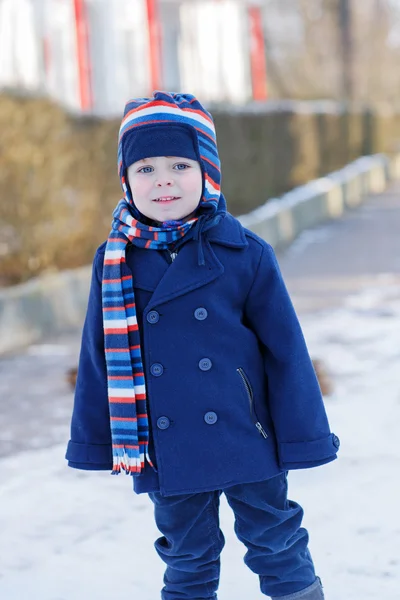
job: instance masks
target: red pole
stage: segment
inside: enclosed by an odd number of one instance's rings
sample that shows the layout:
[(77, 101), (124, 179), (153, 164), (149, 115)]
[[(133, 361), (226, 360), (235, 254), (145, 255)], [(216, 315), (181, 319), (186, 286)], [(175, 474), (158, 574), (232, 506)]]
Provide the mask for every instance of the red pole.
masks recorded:
[(44, 37), (42, 41), (43, 47), (43, 53), (44, 65), (46, 77), (47, 77), (50, 70), (51, 59), (50, 48), (49, 40), (47, 36), (45, 37)]
[(80, 102), (80, 106), (83, 111), (87, 111), (93, 109), (93, 102), (91, 82), (91, 66), (89, 48), (89, 30), (85, 0), (74, 0), (74, 5), (76, 40), (76, 48), (79, 88)]
[(147, 13), (148, 21), (149, 43), (150, 71), (150, 79), (151, 91), (152, 91), (162, 88), (161, 65), (161, 25), (159, 13), (158, 0), (147, 0)]
[(253, 95), (253, 99), (257, 101), (264, 101), (268, 99), (267, 86), (267, 75), (265, 51), (265, 46), (262, 21), (262, 11), (261, 7), (255, 6), (250, 6), (248, 10), (250, 26), (250, 50), (251, 72)]

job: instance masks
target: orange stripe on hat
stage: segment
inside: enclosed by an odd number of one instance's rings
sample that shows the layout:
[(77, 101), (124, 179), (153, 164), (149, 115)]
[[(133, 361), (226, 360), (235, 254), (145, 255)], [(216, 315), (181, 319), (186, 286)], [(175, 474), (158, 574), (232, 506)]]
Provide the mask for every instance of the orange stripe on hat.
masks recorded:
[(211, 165), (217, 170), (219, 171), (219, 167), (210, 160), (204, 156), (201, 155), (202, 160), (206, 161), (207, 162)]
[(220, 191), (220, 185), (215, 182), (206, 172), (205, 174), (205, 178), (216, 190)]
[[(178, 110), (180, 110), (177, 106), (172, 103), (162, 100), (155, 100), (150, 102), (142, 104), (139, 106), (130, 110), (124, 117), (123, 120), (125, 121), (130, 115), (152, 107), (159, 106), (164, 106)], [(135, 99), (131, 100), (135, 102)]]

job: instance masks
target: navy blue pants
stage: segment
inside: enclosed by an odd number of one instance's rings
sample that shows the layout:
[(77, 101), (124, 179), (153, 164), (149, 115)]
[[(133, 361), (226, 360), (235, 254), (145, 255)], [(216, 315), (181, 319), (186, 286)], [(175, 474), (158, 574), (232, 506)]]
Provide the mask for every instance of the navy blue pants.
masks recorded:
[[(259, 576), (261, 593), (282, 600), (323, 600), (322, 586), (315, 574), (314, 567), (308, 548), (308, 533), (301, 525), (303, 514), (301, 506), (287, 498), (287, 478), (285, 473), (265, 481), (233, 486), (223, 490), (235, 516), (235, 532), (238, 538), (247, 548), (244, 560), (246, 565)], [(226, 542), (219, 526), (219, 502), (221, 490), (187, 495), (164, 497), (157, 493), (148, 494), (154, 503), (156, 525), (163, 535), (155, 543), (156, 551), (167, 566), (164, 577), (163, 600), (216, 600), (220, 574), (220, 554)]]

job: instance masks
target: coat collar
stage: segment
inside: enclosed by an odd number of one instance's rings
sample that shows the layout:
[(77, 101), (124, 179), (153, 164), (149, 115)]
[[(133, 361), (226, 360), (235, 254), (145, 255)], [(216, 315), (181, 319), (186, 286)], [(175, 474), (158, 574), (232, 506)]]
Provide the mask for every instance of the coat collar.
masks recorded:
[(198, 244), (193, 240), (189, 240), (179, 251), (175, 259), (162, 276), (155, 288), (149, 306), (155, 306), (174, 299), (211, 282), (224, 273), (224, 267), (214, 252), (209, 242), (206, 239), (203, 244), (203, 248), (205, 264), (200, 266), (198, 263)]
[(248, 246), (248, 242), (247, 242), (244, 229), (240, 222), (234, 217), (230, 213), (226, 213), (226, 216), (213, 228), (205, 232), (205, 237), (208, 241), (229, 247), (236, 248), (244, 248)]
[(148, 307), (154, 307), (205, 285), (211, 282), (223, 274), (224, 267), (212, 248), (213, 243), (225, 246), (240, 249), (248, 246), (243, 228), (238, 220), (228, 213), (224, 219), (217, 225), (204, 233), (203, 245), (205, 264), (201, 267), (198, 263), (198, 243), (192, 239), (183, 245), (173, 263), (166, 267), (165, 259), (157, 251), (138, 248), (132, 248), (127, 261), (133, 275), (134, 287), (154, 292)]

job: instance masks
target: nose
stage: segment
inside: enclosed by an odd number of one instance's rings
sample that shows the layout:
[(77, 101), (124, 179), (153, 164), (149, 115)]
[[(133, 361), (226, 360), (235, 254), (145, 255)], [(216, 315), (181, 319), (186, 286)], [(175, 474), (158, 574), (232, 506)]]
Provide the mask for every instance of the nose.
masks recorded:
[(170, 186), (174, 185), (174, 181), (172, 177), (166, 176), (165, 177), (161, 177), (157, 179), (156, 184), (157, 187)]

